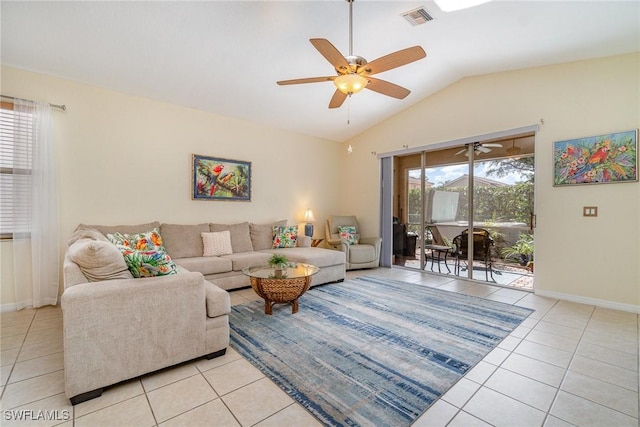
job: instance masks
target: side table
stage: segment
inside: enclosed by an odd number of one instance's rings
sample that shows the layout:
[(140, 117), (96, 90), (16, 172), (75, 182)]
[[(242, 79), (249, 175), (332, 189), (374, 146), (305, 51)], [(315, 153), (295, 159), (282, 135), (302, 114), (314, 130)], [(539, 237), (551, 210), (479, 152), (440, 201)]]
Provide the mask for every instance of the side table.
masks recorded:
[[(437, 245), (425, 245), (425, 249), (431, 250), (431, 271), (434, 272), (434, 263), (437, 259), (438, 265), (438, 272), (441, 273), (441, 268), (440, 264), (443, 260), (447, 269), (448, 273), (451, 273), (447, 263), (447, 256), (451, 249), (449, 246)], [(444, 255), (443, 259), (440, 258)]]

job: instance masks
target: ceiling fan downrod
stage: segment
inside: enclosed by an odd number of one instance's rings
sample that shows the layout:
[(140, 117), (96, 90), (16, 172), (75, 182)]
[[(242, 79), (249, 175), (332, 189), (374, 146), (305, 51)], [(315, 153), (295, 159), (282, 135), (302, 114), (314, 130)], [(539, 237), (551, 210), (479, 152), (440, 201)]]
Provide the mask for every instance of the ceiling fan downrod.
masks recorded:
[(353, 4), (354, 0), (346, 0), (349, 4), (349, 56), (353, 56)]
[(353, 2), (356, 0), (346, 0), (349, 4), (349, 52), (345, 59), (349, 65), (349, 69), (345, 70), (344, 74), (356, 74), (359, 66), (361, 67), (367, 64), (367, 60), (365, 58), (353, 54)]

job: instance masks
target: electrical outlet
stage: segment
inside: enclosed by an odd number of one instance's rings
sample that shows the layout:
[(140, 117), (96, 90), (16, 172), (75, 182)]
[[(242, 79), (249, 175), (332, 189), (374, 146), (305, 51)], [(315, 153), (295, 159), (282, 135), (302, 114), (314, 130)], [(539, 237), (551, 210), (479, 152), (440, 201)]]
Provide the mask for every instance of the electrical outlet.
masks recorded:
[(584, 206), (583, 209), (583, 216), (586, 217), (597, 217), (598, 215), (598, 207), (596, 206)]

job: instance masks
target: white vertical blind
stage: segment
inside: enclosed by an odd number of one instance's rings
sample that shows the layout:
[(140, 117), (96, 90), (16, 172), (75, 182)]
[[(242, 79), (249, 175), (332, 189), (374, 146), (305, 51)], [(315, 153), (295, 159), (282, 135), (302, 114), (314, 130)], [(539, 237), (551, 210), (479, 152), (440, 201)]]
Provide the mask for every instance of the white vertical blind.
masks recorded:
[(30, 229), (31, 205), (30, 189), (32, 181), (33, 139), (33, 115), (29, 112), (20, 112), (3, 108), (0, 111), (0, 233), (3, 237), (11, 237), (13, 233), (28, 233)]

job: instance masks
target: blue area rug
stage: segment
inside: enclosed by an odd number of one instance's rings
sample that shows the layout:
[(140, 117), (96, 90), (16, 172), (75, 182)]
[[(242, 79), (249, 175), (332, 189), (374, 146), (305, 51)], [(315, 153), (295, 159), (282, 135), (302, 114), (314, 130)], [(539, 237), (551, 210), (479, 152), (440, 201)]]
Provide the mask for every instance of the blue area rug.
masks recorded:
[(313, 288), (300, 298), (299, 313), (292, 315), (290, 305), (276, 305), (272, 316), (265, 315), (263, 300), (232, 307), (230, 318), (232, 347), (241, 354), (326, 425), (345, 425), (408, 426), (527, 317), (531, 313), (529, 309), (404, 282), (367, 276), (343, 282)]

